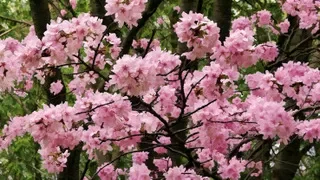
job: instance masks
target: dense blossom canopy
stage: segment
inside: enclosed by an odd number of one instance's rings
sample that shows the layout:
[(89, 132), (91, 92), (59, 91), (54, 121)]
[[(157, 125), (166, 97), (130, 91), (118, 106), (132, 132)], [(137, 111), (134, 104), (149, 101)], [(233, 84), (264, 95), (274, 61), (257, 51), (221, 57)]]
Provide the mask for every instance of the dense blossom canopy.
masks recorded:
[[(125, 176), (132, 180), (141, 180), (162, 177), (169, 180), (184, 179), (207, 179), (215, 174), (223, 179), (239, 179), (242, 172), (250, 170), (252, 176), (258, 176), (262, 171), (262, 162), (236, 157), (232, 151), (250, 151), (250, 141), (243, 142), (251, 138), (274, 139), (287, 145), (291, 136), (296, 135), (305, 140), (312, 142), (320, 138), (320, 119), (309, 120), (301, 119), (296, 114), (307, 108), (319, 106), (320, 96), (320, 70), (311, 68), (305, 63), (290, 61), (273, 70), (251, 74), (244, 74), (240, 71), (258, 63), (268, 63), (276, 61), (280, 51), (275, 42), (255, 43), (255, 31), (256, 27), (272, 29), (273, 35), (286, 34), (291, 26), (288, 20), (275, 24), (269, 11), (262, 10), (250, 17), (241, 17), (233, 21), (229, 36), (222, 43), (219, 39), (220, 30), (217, 24), (202, 14), (191, 12), (182, 12), (181, 17), (173, 27), (179, 42), (186, 43), (188, 50), (180, 55), (160, 48), (160, 41), (143, 39), (134, 41), (132, 47), (145, 50), (145, 54), (130, 54), (121, 55), (121, 40), (115, 33), (111, 33), (101, 20), (88, 14), (82, 14), (69, 20), (57, 19), (49, 24), (43, 38), (39, 40), (32, 27), (27, 37), (20, 42), (10, 38), (0, 41), (0, 92), (10, 91), (24, 97), (33, 86), (33, 80), (37, 79), (44, 85), (52, 67), (70, 70), (74, 73), (70, 82), (56, 81), (50, 84), (50, 92), (55, 95), (60, 93), (64, 86), (76, 98), (75, 103), (67, 102), (56, 105), (45, 105), (40, 109), (22, 117), (13, 117), (3, 129), (0, 144), (1, 149), (7, 148), (16, 137), (29, 133), (41, 147), (39, 151), (45, 168), (52, 173), (61, 172), (66, 165), (70, 151), (80, 144), (91, 160), (97, 160), (97, 152), (108, 153), (116, 148), (124, 154), (132, 154), (132, 164), (129, 169), (121, 169), (107, 161), (99, 167), (96, 174), (102, 179), (115, 179), (119, 176)], [(320, 2), (311, 0), (287, 0), (282, 5), (282, 10), (290, 15), (299, 17), (299, 27), (303, 29), (311, 29), (313, 34), (319, 33), (319, 14)], [(125, 24), (130, 28), (136, 26), (146, 6), (147, 0), (109, 0), (106, 4), (107, 15), (113, 15), (120, 27)], [(208, 62), (204, 67), (192, 71), (187, 64), (204, 59)], [(172, 151), (187, 159), (189, 163), (177, 165), (174, 161)], [(147, 149), (140, 148), (144, 135), (153, 137)], [(150, 156), (150, 150), (157, 155), (151, 160), (156, 167), (152, 169), (146, 164)], [(288, 110), (286, 103), (288, 98), (296, 102), (297, 108)], [(181, 121), (187, 121), (186, 126), (178, 131), (173, 127)], [(237, 82), (243, 79), (247, 88), (243, 90)], [(95, 89), (97, 82), (104, 82), (103, 88)], [(243, 91), (248, 92), (248, 96), (243, 98)], [(181, 137), (179, 133), (185, 133), (186, 137)], [(74, 9), (77, 1), (72, 1)], [(314, 108), (314, 113), (320, 112)]]

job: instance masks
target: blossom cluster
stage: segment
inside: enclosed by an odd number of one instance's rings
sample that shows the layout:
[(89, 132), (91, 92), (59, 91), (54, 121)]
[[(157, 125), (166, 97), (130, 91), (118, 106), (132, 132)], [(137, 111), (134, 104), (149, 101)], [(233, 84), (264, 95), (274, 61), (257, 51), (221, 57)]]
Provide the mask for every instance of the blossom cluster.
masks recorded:
[[(223, 45), (220, 44), (213, 48), (214, 52), (210, 59), (214, 59), (224, 66), (229, 65), (246, 68), (257, 63), (260, 59), (267, 62), (275, 61), (275, 60), (279, 53), (276, 44), (272, 42), (268, 42), (260, 44), (256, 46), (254, 44), (254, 36), (253, 25), (252, 21), (247, 18), (241, 17), (233, 21), (232, 28), (230, 34), (226, 39)], [(265, 24), (266, 22), (262, 23)]]
[(137, 26), (137, 22), (141, 17), (142, 19), (142, 12), (144, 11), (147, 0), (107, 0), (106, 3), (105, 7), (106, 11), (107, 11), (106, 16), (113, 15), (115, 15), (115, 21), (118, 22), (120, 27), (122, 27), (125, 22), (131, 29), (133, 25), (134, 26)]
[(17, 136), (20, 136), (26, 132), (29, 132), (32, 136), (34, 140), (40, 144), (41, 148), (39, 152), (43, 160), (44, 167), (50, 172), (57, 172), (62, 171), (65, 166), (66, 166), (67, 158), (69, 155), (68, 150), (65, 151), (61, 149), (72, 149), (79, 144), (81, 136), (82, 131), (82, 127), (73, 128), (73, 124), (81, 120), (75, 113), (73, 108), (68, 106), (67, 104), (61, 104), (56, 106), (44, 106), (44, 108), (22, 118), (17, 118), (13, 119), (10, 123), (11, 125), (6, 127), (3, 131), (5, 137), (1, 143), (1, 148), (6, 148), (7, 145), (9, 145), (8, 140), (11, 140)]
[(256, 127), (259, 134), (262, 134), (264, 139), (273, 138), (277, 135), (281, 140), (281, 141), (287, 144), (291, 135), (295, 132), (295, 127), (296, 125), (292, 115), (284, 109), (283, 104), (271, 101), (268, 101), (262, 98), (254, 97), (253, 96), (254, 100), (248, 108), (247, 113), (251, 120), (257, 123)]
[(298, 16), (299, 18), (299, 27), (302, 29), (308, 29), (314, 26), (315, 26), (314, 29), (313, 33), (319, 30), (319, 17), (318, 8), (320, 7), (320, 3), (319, 1), (309, 0), (286, 0), (282, 5), (282, 10), (287, 13), (293, 16)]
[(212, 53), (212, 47), (219, 43), (219, 34), (220, 30), (217, 26), (217, 24), (210, 20), (202, 14), (190, 12), (188, 13), (183, 12), (179, 22), (174, 25), (175, 31), (178, 37), (179, 42), (187, 43), (187, 47), (192, 50), (183, 54), (187, 58), (191, 60), (195, 60), (196, 58), (200, 58), (204, 57), (208, 53)]
[[(250, 18), (241, 17), (233, 21), (229, 36), (222, 43), (219, 39), (219, 29), (216, 24), (203, 15), (192, 12), (182, 14), (174, 29), (181, 43), (185, 43), (189, 49), (180, 56), (162, 49), (158, 40), (139, 39), (131, 45), (136, 49), (143, 49), (144, 53), (128, 54), (118, 57), (121, 50), (121, 39), (113, 33), (108, 33), (101, 20), (84, 13), (68, 21), (60, 19), (49, 24), (43, 38), (39, 39), (32, 28), (27, 37), (20, 42), (9, 38), (0, 42), (0, 92), (9, 91), (22, 84), (26, 94), (33, 87), (32, 78), (36, 76), (43, 84), (51, 72), (50, 68), (66, 67), (73, 72), (70, 82), (65, 83), (62, 79), (50, 83), (50, 92), (56, 96), (65, 87), (76, 100), (71, 103), (63, 102), (57, 105), (47, 105), (25, 116), (11, 118), (1, 131), (0, 148), (5, 150), (16, 137), (29, 133), (40, 146), (39, 153), (47, 170), (53, 173), (62, 172), (72, 149), (80, 148), (87, 153), (90, 159), (98, 160), (97, 152), (104, 155), (116, 149), (130, 158), (130, 168), (119, 168), (110, 161), (99, 166), (96, 174), (102, 179), (116, 180), (120, 175), (132, 180), (163, 178), (170, 180), (181, 179), (192, 179), (207, 180), (206, 174), (214, 173), (224, 179), (239, 179), (242, 172), (253, 169), (251, 176), (258, 176), (262, 171), (262, 163), (240, 158), (232, 155), (231, 151), (246, 152), (251, 150), (253, 142), (242, 142), (251, 139), (275, 139), (287, 145), (293, 134), (311, 142), (320, 139), (319, 120), (298, 120), (296, 115), (313, 106), (319, 105), (320, 97), (320, 71), (302, 63), (289, 61), (273, 71), (258, 72), (251, 74), (243, 74), (240, 70), (256, 64), (259, 60), (269, 63), (276, 60), (279, 54), (277, 46), (274, 42), (255, 43), (255, 26), (262, 28), (274, 28), (271, 12), (262, 9)], [(111, 0), (106, 2), (107, 15), (113, 15), (121, 27), (125, 22), (129, 27), (136, 26), (145, 7), (147, 0)], [(314, 16), (314, 8), (320, 6), (318, 2), (306, 0), (287, 0), (283, 7), (287, 13), (300, 16), (300, 28), (309, 28), (315, 25), (314, 17), (307, 20), (302, 12)], [(177, 165), (170, 153), (174, 152), (176, 145), (194, 168)], [(210, 55), (211, 61), (196, 70), (188, 69), (187, 64)], [(281, 33), (288, 33), (290, 25), (288, 19), (278, 24)], [(287, 99), (296, 102), (296, 106), (288, 111)], [(179, 123), (186, 121), (184, 129), (174, 129)], [(150, 145), (151, 149), (140, 149), (143, 143)], [(314, 108), (314, 112), (306, 112), (310, 117), (320, 111)], [(150, 160), (156, 167), (152, 169), (146, 165)], [(151, 137), (149, 142), (141, 142), (146, 137)], [(72, 6), (76, 7), (75, 1), (70, 1)], [(94, 87), (104, 85), (105, 89)], [(187, 137), (179, 138), (180, 133)], [(311, 3), (307, 5), (300, 2)]]
[(0, 82), (1, 80), (0, 87), (0, 91), (11, 90), (11, 88), (15, 86), (14, 85), (15, 81), (21, 81), (21, 65), (20, 61), (12, 61), (12, 58), (16, 57), (15, 56), (15, 51), (20, 48), (21, 48), (21, 46), (18, 41), (17, 41), (13, 39), (5, 39), (7, 40), (0, 41)]
[(53, 21), (48, 25), (47, 30), (44, 34), (42, 41), (44, 43), (43, 50), (46, 50), (47, 54), (45, 55), (43, 59), (46, 63), (51, 64), (57, 65), (66, 63), (68, 57), (69, 58), (74, 59), (74, 55), (78, 54), (78, 50), (83, 46), (84, 41), (94, 47), (97, 47), (102, 35), (106, 28), (102, 23), (102, 20), (94, 17), (92, 17), (88, 14), (83, 14), (75, 18), (71, 19), (70, 21), (59, 19), (57, 21)]
[(318, 88), (319, 90), (320, 76), (320, 71), (317, 69), (310, 68), (307, 64), (303, 64), (299, 62), (293, 63), (295, 62), (288, 62), (281, 67), (277, 69), (274, 75), (276, 79), (278, 84), (283, 88), (282, 92), (288, 97), (290, 97), (297, 101), (297, 105), (301, 107), (305, 107), (309, 105), (313, 105), (319, 101), (319, 93)]
[(163, 52), (158, 48), (148, 53), (145, 58), (134, 56), (126, 55), (119, 59), (113, 67), (112, 73), (113, 71), (114, 75), (109, 76), (111, 77), (110, 84), (114, 85), (123, 92), (127, 92), (129, 96), (130, 95), (145, 95), (149, 90), (154, 89), (164, 84), (164, 76), (160, 76), (166, 74), (173, 70), (180, 64), (179, 57), (168, 52)]
[(302, 121), (298, 122), (297, 129), (298, 132), (296, 133), (300, 136), (303, 137), (304, 140), (308, 140), (311, 144), (314, 140), (319, 140), (320, 136), (319, 127), (320, 129), (320, 120), (318, 119), (313, 119), (315, 120), (307, 121)]

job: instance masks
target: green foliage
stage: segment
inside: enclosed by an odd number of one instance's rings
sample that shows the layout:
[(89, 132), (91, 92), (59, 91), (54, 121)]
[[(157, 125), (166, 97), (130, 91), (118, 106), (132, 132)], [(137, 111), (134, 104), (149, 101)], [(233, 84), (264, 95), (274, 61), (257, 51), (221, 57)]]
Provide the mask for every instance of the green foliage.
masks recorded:
[[(173, 0), (168, 3), (165, 2), (161, 4), (154, 15), (150, 18), (145, 26), (142, 30), (138, 35), (137, 39), (144, 38), (150, 39), (152, 34), (152, 32), (155, 28), (156, 32), (154, 39), (158, 39), (161, 43), (162, 48), (165, 49), (175, 52), (177, 45), (177, 38), (173, 32), (173, 25), (177, 22), (178, 18), (178, 14), (173, 9), (174, 7), (179, 5), (178, 0)], [(160, 25), (156, 22), (158, 18), (162, 18), (164, 20), (164, 24)]]
[(40, 156), (37, 152), (37, 145), (33, 141), (32, 137), (29, 135), (18, 139), (5, 151), (0, 151), (0, 180), (4, 180), (10, 177), (13, 179), (35, 179), (36, 173), (40, 174), (45, 179), (52, 179), (54, 175), (49, 175), (44, 169), (40, 168)]
[(18, 22), (11, 20), (5, 19), (8, 18), (25, 22), (31, 22), (30, 10), (29, 7), (28, 0), (1, 0), (0, 3), (0, 39), (5, 39), (3, 38), (11, 37), (17, 39), (21, 39), (26, 36), (29, 30), (29, 26), (23, 23)]

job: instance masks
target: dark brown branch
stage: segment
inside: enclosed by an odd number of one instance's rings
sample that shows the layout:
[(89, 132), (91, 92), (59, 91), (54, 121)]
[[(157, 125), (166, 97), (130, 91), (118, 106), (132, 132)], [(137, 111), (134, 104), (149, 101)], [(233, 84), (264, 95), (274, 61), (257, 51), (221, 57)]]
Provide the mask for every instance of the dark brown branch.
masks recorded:
[(236, 120), (226, 121), (216, 121), (208, 120), (209, 122), (214, 123), (219, 123), (223, 124), (228, 123), (244, 123), (253, 124), (257, 124), (257, 122), (243, 121)]
[(163, 0), (150, 0), (149, 3), (148, 7), (144, 13), (142, 14), (142, 18), (138, 21), (138, 25), (137, 26), (132, 28), (125, 39), (122, 44), (122, 50), (120, 53), (119, 57), (122, 57), (123, 55), (128, 53), (132, 44), (133, 40), (136, 36), (140, 29), (145, 25), (148, 20), (155, 12)]
[(17, 23), (19, 23), (30, 26), (32, 25), (32, 23), (24, 21), (18, 20), (3, 16), (4, 15), (0, 15), (0, 18), (6, 20), (11, 21)]
[(187, 100), (192, 92), (192, 90), (194, 90), (197, 85), (206, 77), (208, 76), (206, 75), (204, 76), (196, 82), (196, 83), (191, 85), (191, 88), (186, 97)]
[(181, 129), (174, 132), (173, 133), (173, 134), (177, 134), (183, 132), (193, 129), (197, 128), (202, 126), (203, 124), (204, 123), (200, 122), (194, 126), (187, 128)]
[(93, 71), (97, 74), (98, 74), (100, 78), (104, 79), (106, 81), (109, 79), (106, 77), (94, 68), (93, 68), (85, 62), (84, 62), (80, 56), (78, 55), (72, 55), (77, 58), (78, 58), (79, 61), (89, 69)]
[(120, 141), (131, 138), (140, 136), (144, 136), (148, 135), (157, 136), (161, 135), (162, 136), (167, 136), (166, 134), (160, 133), (154, 133), (150, 134), (146, 133), (141, 133), (139, 134), (134, 134), (120, 138), (116, 139), (102, 139), (101, 141), (101, 145), (103, 142), (112, 141)]
[(85, 177), (85, 175), (88, 169), (89, 169), (89, 165), (91, 161), (92, 160), (88, 159), (85, 165), (85, 167), (81, 176), (81, 180), (83, 180)]
[(66, 4), (61, 0), (58, 1), (71, 13), (73, 17), (76, 17), (77, 16), (75, 11), (73, 9), (70, 3), (68, 5)]
[(145, 151), (149, 151), (147, 150), (153, 149), (157, 147), (159, 147), (159, 145), (156, 145), (148, 148), (137, 150), (130, 151), (122, 154), (116, 157), (115, 159), (111, 160), (111, 161), (100, 168), (92, 175), (91, 180), (93, 180), (95, 176), (97, 176), (100, 171), (104, 168), (116, 161), (117, 161), (123, 157), (127, 155), (135, 153)]
[(142, 57), (144, 58), (147, 54), (150, 48), (152, 42), (156, 33), (156, 29), (153, 29), (151, 37), (148, 43), (145, 51)]
[(297, 111), (293, 114), (293, 116), (297, 116), (298, 114), (306, 112), (316, 110), (314, 111), (319, 110), (320, 110), (320, 105), (316, 105), (318, 106), (314, 106), (303, 108)]
[(216, 100), (217, 99), (213, 100), (202, 106), (193, 111), (188, 113), (184, 115), (184, 117), (188, 117), (197, 112), (205, 108), (211, 104), (216, 101)]
[(167, 121), (153, 109), (151, 105), (144, 102), (145, 101), (140, 100), (140, 103), (144, 105), (147, 109), (147, 112), (151, 113), (154, 116), (160, 120), (164, 125), (168, 133), (172, 134), (171, 129), (170, 131), (170, 127)]
[(113, 103), (115, 102), (113, 101), (110, 102), (98, 105), (95, 107), (87, 111), (79, 112), (75, 114), (77, 115), (87, 113), (88, 113), (92, 112), (101, 107), (112, 104)]
[(92, 65), (92, 67), (90, 68), (94, 69), (95, 62), (97, 57), (98, 56), (100, 47), (104, 38), (108, 33), (108, 28), (102, 35), (102, 36), (95, 50), (94, 51), (94, 55)]
[(37, 70), (52, 69), (54, 69), (66, 66), (75, 65), (79, 65), (82, 63), (78, 63), (74, 62), (76, 63), (68, 63), (55, 66), (48, 66), (46, 65), (40, 68), (35, 69)]
[(243, 145), (250, 142), (258, 137), (252, 137), (247, 139), (246, 139), (242, 141), (234, 147), (231, 151), (228, 156), (228, 159), (230, 159), (238, 153), (242, 145)]
[(179, 69), (179, 66), (176, 66), (175, 68), (171, 70), (167, 73), (163, 74), (158, 74), (155, 76), (167, 76), (175, 71)]

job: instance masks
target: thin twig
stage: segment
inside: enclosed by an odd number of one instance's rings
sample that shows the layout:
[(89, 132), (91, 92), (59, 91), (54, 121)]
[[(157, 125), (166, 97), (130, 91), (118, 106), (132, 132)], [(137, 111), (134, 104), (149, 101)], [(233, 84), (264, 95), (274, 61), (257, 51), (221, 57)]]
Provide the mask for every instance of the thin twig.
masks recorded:
[(197, 112), (205, 108), (211, 104), (216, 101), (216, 100), (217, 99), (213, 100), (202, 106), (193, 111), (188, 113), (184, 115), (184, 117), (188, 117)]
[(85, 167), (81, 177), (81, 180), (83, 180), (85, 177), (85, 175), (88, 169), (89, 169), (89, 165), (91, 161), (92, 160), (88, 159), (85, 165)]
[(97, 176), (100, 171), (104, 168), (116, 161), (120, 159), (124, 156), (128, 155), (129, 154), (137, 153), (138, 152), (147, 151), (151, 149), (153, 149), (157, 147), (159, 147), (159, 145), (157, 145), (143, 149), (130, 151), (122, 154), (116, 157), (115, 159), (111, 160), (111, 161), (100, 168), (92, 175), (91, 180), (93, 180), (95, 176)]
[(153, 29), (152, 34), (147, 46), (145, 51), (142, 57), (144, 58), (147, 54), (151, 46), (153, 40), (156, 33), (156, 29)]
[(2, 15), (0, 15), (0, 18), (6, 20), (11, 21), (16, 23), (20, 23), (30, 26), (34, 25), (32, 23), (19, 20), (14, 19), (7, 17), (6, 17)]
[(93, 112), (94, 111), (98, 108), (108, 105), (112, 104), (113, 103), (115, 102), (113, 101), (107, 103), (101, 104), (87, 111), (79, 112), (75, 114), (77, 115), (87, 113)]

